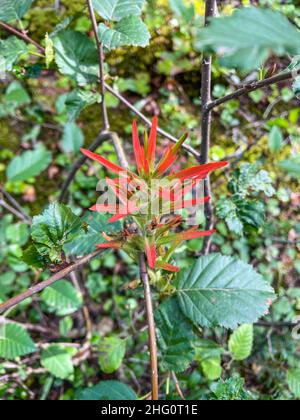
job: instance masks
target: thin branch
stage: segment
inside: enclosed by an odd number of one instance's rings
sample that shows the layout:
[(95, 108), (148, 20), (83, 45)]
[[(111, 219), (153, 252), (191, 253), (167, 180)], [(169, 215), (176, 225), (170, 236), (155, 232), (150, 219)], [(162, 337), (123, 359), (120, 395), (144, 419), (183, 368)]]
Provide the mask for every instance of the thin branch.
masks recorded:
[(96, 250), (96, 251), (86, 256), (71, 264), (67, 267), (52, 276), (48, 279), (35, 285), (31, 287), (26, 291), (16, 296), (1, 304), (0, 305), (0, 314), (14, 307), (26, 299), (40, 292), (54, 283), (68, 276), (72, 272), (90, 261), (102, 252), (102, 250)]
[[(212, 66), (212, 57), (209, 55), (204, 55), (202, 65), (201, 90), (201, 111), (202, 115), (201, 128), (201, 133), (202, 139), (200, 156), (201, 154), (200, 162), (205, 165), (209, 159), (209, 154), (211, 139), (211, 117), (212, 119), (211, 111), (207, 108), (209, 103), (211, 102), (211, 88)], [(208, 25), (210, 18), (216, 15), (217, 7), (216, 0), (206, 0), (205, 21), (205, 25)], [(213, 226), (213, 208), (210, 200), (205, 205), (206, 229), (211, 230)], [(204, 181), (204, 192), (205, 196), (211, 196), (211, 188), (209, 175)], [(204, 254), (208, 254), (210, 249), (211, 237), (205, 237), (202, 252)]]
[(158, 400), (158, 375), (157, 352), (157, 348), (155, 328), (152, 299), (150, 286), (144, 253), (140, 255), (140, 276), (143, 283), (144, 289), (144, 296), (145, 300), (147, 317), (149, 332), (149, 342), (150, 358), (151, 372), (152, 394), (152, 400)]
[(97, 47), (98, 53), (99, 67), (99, 71), (101, 91), (101, 103), (103, 123), (104, 130), (109, 130), (110, 125), (109, 122), (106, 104), (105, 99), (105, 93), (106, 89), (104, 81), (104, 57), (103, 46), (99, 38), (98, 31), (98, 27), (96, 18), (93, 7), (92, 0), (87, 0), (88, 10), (89, 8), (89, 13), (92, 24), (95, 39)]
[(176, 388), (178, 394), (182, 400), (185, 400), (185, 397), (181, 389), (180, 384), (177, 377), (175, 372), (172, 371), (172, 378)]
[(26, 223), (29, 224), (30, 224), (30, 220), (29, 222), (28, 219), (24, 217), (25, 216), (13, 207), (11, 206), (2, 199), (0, 199), (0, 207), (2, 206), (4, 208), (21, 220)]
[(1, 185), (0, 188), (0, 192), (7, 201), (22, 215), (23, 215), (24, 219), (31, 223), (31, 217), (26, 214), (18, 202), (6, 191), (4, 189)]
[[(85, 164), (88, 159), (85, 155), (81, 155), (76, 161), (73, 165), (71, 170), (67, 178), (61, 188), (61, 194), (60, 192), (59, 202), (64, 202), (67, 194), (68, 189), (74, 178), (79, 169)], [(101, 132), (98, 136), (94, 141), (89, 148), (90, 151), (94, 152), (102, 143), (112, 137), (112, 133), (108, 132)]]
[(25, 33), (21, 31), (20, 31), (15, 28), (4, 22), (0, 21), (0, 27), (12, 33), (18, 37), (24, 40), (24, 41), (33, 45), (41, 52), (44, 54), (45, 53), (45, 49), (39, 44), (31, 38)]
[(260, 81), (251, 82), (246, 84), (238, 89), (234, 92), (211, 102), (206, 107), (207, 111), (210, 111), (215, 108), (222, 104), (226, 103), (226, 102), (244, 95), (251, 92), (271, 85), (276, 84), (295, 78), (295, 76), (300, 75), (300, 69), (288, 72), (285, 72)]

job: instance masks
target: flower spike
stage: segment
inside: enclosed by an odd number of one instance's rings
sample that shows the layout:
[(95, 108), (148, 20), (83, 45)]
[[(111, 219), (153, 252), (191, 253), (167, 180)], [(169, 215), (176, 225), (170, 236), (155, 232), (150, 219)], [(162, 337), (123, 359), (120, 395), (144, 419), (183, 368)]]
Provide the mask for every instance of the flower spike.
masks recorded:
[(119, 174), (121, 172), (125, 172), (127, 171), (123, 168), (107, 160), (101, 156), (90, 151), (82, 148), (80, 149), (83, 154), (89, 158), (98, 162), (108, 169), (109, 169), (114, 172)]
[(156, 147), (157, 137), (158, 117), (154, 117), (150, 133), (148, 145), (148, 159), (150, 166), (153, 166), (155, 162), (155, 157)]

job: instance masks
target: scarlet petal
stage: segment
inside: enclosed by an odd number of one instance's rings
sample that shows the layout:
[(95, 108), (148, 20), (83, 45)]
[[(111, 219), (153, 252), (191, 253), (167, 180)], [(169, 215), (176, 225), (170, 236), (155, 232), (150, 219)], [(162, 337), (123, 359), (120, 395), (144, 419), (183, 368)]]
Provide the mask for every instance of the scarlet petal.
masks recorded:
[(157, 137), (157, 131), (158, 121), (158, 117), (154, 117), (153, 120), (150, 133), (149, 140), (148, 151), (148, 155), (149, 163), (152, 164), (153, 164), (155, 160), (155, 156)]
[(109, 161), (101, 156), (90, 151), (85, 149), (80, 149), (83, 154), (89, 158), (93, 160), (98, 162), (108, 169), (116, 173), (125, 172), (127, 171), (123, 168)]
[(133, 121), (132, 130), (133, 146), (136, 162), (139, 173), (141, 172), (141, 170), (143, 167), (144, 158), (142, 150), (139, 139), (137, 125), (137, 124), (135, 120)]
[(171, 272), (179, 272), (180, 270), (180, 268), (178, 267), (165, 262), (159, 262), (158, 264), (157, 262), (157, 267), (165, 270)]
[(197, 177), (198, 179), (202, 177), (206, 177), (206, 175), (210, 172), (214, 170), (220, 169), (228, 165), (230, 163), (226, 162), (214, 162), (216, 163), (211, 163), (197, 166), (186, 169), (172, 175), (172, 178), (177, 178), (183, 180), (185, 179)]
[(97, 248), (102, 249), (120, 249), (122, 247), (122, 243), (120, 242), (114, 241), (110, 241), (105, 243), (96, 245)]
[(107, 212), (110, 213), (114, 213), (116, 211), (117, 207), (117, 205), (100, 204), (96, 204), (90, 208), (90, 211), (94, 211), (96, 212), (103, 213)]
[(189, 240), (196, 239), (202, 237), (209, 236), (217, 232), (216, 231), (214, 228), (214, 230), (204, 231), (196, 231), (184, 232), (180, 234), (177, 235), (180, 240)]
[(152, 269), (155, 269), (156, 265), (156, 257), (157, 259), (156, 252), (156, 248), (155, 244), (154, 244), (150, 246), (148, 242), (146, 244), (146, 253), (149, 267)]

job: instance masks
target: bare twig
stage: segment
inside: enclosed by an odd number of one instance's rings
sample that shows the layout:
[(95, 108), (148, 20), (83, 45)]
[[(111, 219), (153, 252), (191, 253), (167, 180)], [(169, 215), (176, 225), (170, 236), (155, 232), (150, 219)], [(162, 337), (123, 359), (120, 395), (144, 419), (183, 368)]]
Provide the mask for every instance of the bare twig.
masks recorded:
[(152, 299), (151, 292), (145, 258), (144, 254), (141, 254), (140, 259), (140, 276), (143, 283), (144, 289), (144, 293), (146, 308), (148, 324), (149, 332), (149, 342), (150, 358), (151, 372), (152, 394), (152, 400), (158, 400), (158, 374), (157, 353), (157, 349), (155, 327)]
[(4, 189), (1, 185), (0, 188), (0, 192), (3, 196), (23, 217), (25, 219), (29, 222), (31, 222), (31, 217), (26, 214), (18, 202), (6, 191)]
[(12, 33), (18, 37), (24, 40), (24, 41), (33, 45), (42, 53), (44, 54), (45, 53), (45, 49), (39, 44), (31, 38), (25, 33), (21, 31), (20, 31), (8, 24), (4, 22), (0, 21), (0, 27)]
[(102, 112), (103, 126), (104, 130), (108, 131), (110, 126), (109, 122), (106, 104), (105, 99), (105, 91), (106, 89), (104, 81), (104, 57), (103, 46), (99, 38), (98, 32), (98, 28), (96, 18), (93, 7), (92, 0), (87, 0), (88, 10), (89, 8), (89, 13), (92, 24), (95, 39), (97, 47), (98, 52), (99, 66), (99, 72), (101, 91), (101, 104)]
[(296, 76), (300, 74), (300, 69), (288, 72), (284, 72), (266, 79), (259, 81), (251, 82), (246, 84), (238, 89), (234, 92), (216, 100), (209, 103), (206, 108), (208, 111), (213, 109), (224, 103), (233, 99), (239, 98), (239, 97), (256, 90), (275, 84), (292, 79)]
[(175, 372), (172, 372), (172, 378), (173, 380), (178, 394), (182, 400), (185, 400), (185, 398), (180, 386), (178, 379)]
[[(206, 164), (209, 159), (209, 155), (211, 136), (211, 110), (208, 109), (208, 106), (211, 101), (211, 84), (212, 62), (212, 57), (209, 55), (204, 55), (202, 65), (201, 92), (202, 115), (201, 130), (202, 141), (201, 144), (201, 156), (200, 160), (202, 164)], [(206, 0), (205, 25), (209, 23), (209, 18), (216, 15), (217, 7), (216, 0)], [(206, 229), (211, 230), (213, 226), (213, 208), (210, 200), (205, 205)], [(204, 192), (205, 196), (211, 196), (211, 188), (209, 175), (204, 181)], [(208, 254), (210, 249), (211, 237), (205, 237), (202, 252), (204, 254)]]
[(21, 220), (25, 223), (30, 224), (30, 220), (29, 222), (28, 219), (24, 217), (25, 216), (13, 207), (11, 206), (2, 199), (0, 199), (0, 207), (2, 206), (4, 208)]
[(52, 276), (48, 279), (31, 287), (26, 291), (16, 296), (1, 304), (0, 305), (0, 314), (12, 308), (20, 303), (26, 299), (38, 293), (51, 285), (56, 282), (67, 276), (72, 272), (87, 263), (98, 255), (103, 251), (101, 250), (96, 250), (96, 251), (80, 259)]

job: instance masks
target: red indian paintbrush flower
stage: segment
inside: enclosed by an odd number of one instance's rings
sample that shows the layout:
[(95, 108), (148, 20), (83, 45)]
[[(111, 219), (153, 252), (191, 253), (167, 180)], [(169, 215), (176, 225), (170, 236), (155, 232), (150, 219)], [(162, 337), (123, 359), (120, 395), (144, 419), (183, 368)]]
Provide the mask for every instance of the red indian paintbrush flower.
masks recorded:
[[(203, 180), (211, 171), (225, 167), (228, 162), (216, 162), (195, 166), (176, 172), (171, 167), (177, 159), (180, 148), (188, 138), (188, 134), (183, 135), (178, 142), (172, 146), (168, 145), (166, 151), (157, 163), (155, 159), (156, 153), (158, 120), (155, 116), (149, 135), (145, 134), (143, 145), (141, 144), (136, 121), (132, 124), (132, 134), (133, 148), (137, 169), (136, 174), (88, 150), (81, 149), (82, 153), (119, 176), (117, 179), (107, 179), (107, 184), (117, 200), (115, 204), (97, 204), (90, 209), (97, 212), (114, 214), (108, 221), (115, 222), (127, 216), (132, 217), (136, 225), (135, 233), (129, 233), (126, 229), (118, 234), (111, 238), (104, 236), (109, 242), (98, 245), (99, 248), (123, 249), (131, 256), (137, 259), (140, 252), (145, 252), (150, 270), (160, 269), (172, 272), (178, 272), (179, 268), (169, 263), (170, 251), (167, 256), (166, 248), (169, 244), (173, 249), (184, 241), (211, 235), (216, 231), (198, 231), (194, 228), (180, 233), (172, 233), (172, 229), (176, 229), (182, 220), (180, 216), (172, 215), (176, 211), (200, 205), (210, 200), (210, 197), (200, 197), (187, 199), (186, 195), (194, 191), (198, 181)], [(159, 180), (161, 183), (157, 192), (153, 193), (152, 186), (154, 180)], [(160, 209), (161, 214), (154, 213), (154, 206)], [(164, 221), (167, 214), (171, 214), (171, 217)]]

